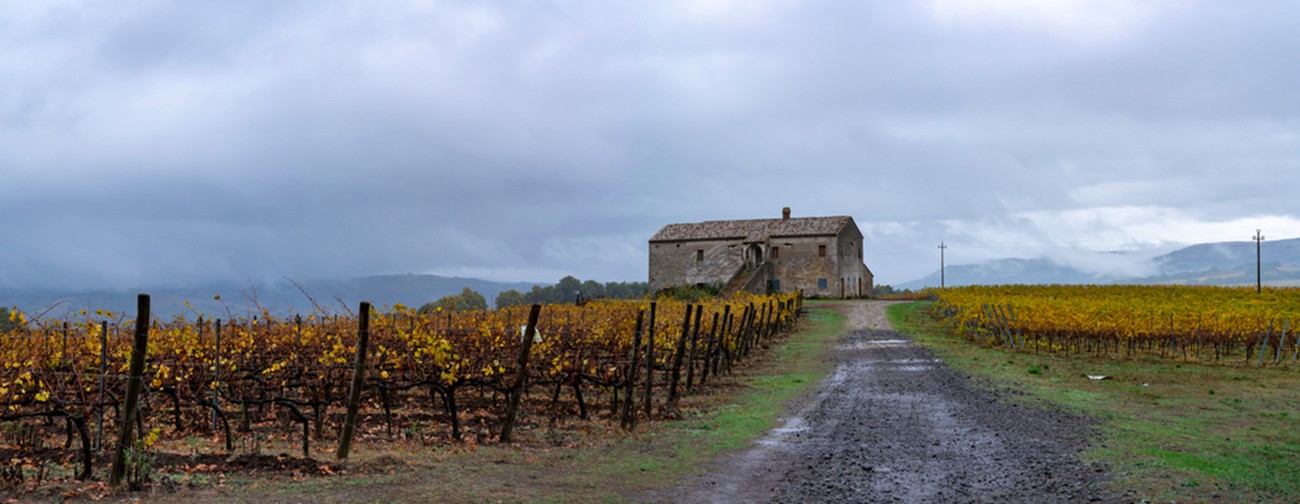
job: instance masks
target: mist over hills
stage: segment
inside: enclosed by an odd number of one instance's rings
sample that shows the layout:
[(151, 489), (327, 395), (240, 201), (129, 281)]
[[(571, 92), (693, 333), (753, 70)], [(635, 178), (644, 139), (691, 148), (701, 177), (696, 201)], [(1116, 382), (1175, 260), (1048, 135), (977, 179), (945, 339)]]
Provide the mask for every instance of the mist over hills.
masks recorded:
[(182, 314), (191, 317), (203, 314), (210, 318), (225, 318), (247, 316), (260, 313), (259, 307), (278, 315), (293, 313), (312, 313), (317, 304), (328, 313), (347, 313), (356, 311), (361, 301), (367, 301), (379, 307), (401, 304), (417, 307), (447, 295), (458, 294), (467, 287), (484, 295), (490, 304), (500, 292), (511, 289), (526, 292), (538, 283), (507, 283), (468, 278), (415, 274), (383, 275), (343, 279), (308, 280), (295, 283), (288, 280), (268, 283), (228, 283), (180, 288), (156, 288), (73, 293), (33, 290), (0, 289), (0, 306), (16, 306), (33, 315), (63, 316), (85, 310), (92, 312), (103, 309), (134, 316), (137, 293), (150, 293), (153, 314), (164, 318)]
[[(548, 284), (523, 282), (512, 283), (421, 274), (402, 274), (293, 282), (227, 283), (179, 288), (151, 288), (73, 293), (42, 290), (0, 288), (0, 305), (18, 307), (28, 314), (58, 317), (104, 309), (133, 316), (137, 292), (150, 293), (154, 315), (165, 318), (181, 314), (192, 317), (200, 313), (212, 318), (251, 316), (264, 308), (277, 315), (314, 312), (317, 304), (328, 313), (352, 313), (363, 300), (382, 307), (398, 304), (417, 306), (458, 292), (467, 287), (484, 295), (490, 303), (503, 290), (525, 291)], [(1129, 268), (1088, 268), (1051, 258), (1005, 258), (969, 264), (948, 265), (944, 274), (946, 286), (1013, 284), (1110, 284), (1253, 285), (1255, 281), (1255, 242), (1224, 242), (1192, 245), (1149, 259), (1126, 258)], [(1261, 252), (1264, 284), (1278, 286), (1300, 286), (1300, 238), (1263, 242)], [(923, 278), (892, 286), (897, 289), (919, 289), (941, 284), (938, 270)], [(1142, 271), (1135, 275), (1124, 271)]]
[[(1005, 258), (969, 264), (952, 265), (945, 267), (944, 282), (947, 286), (1014, 284), (1108, 284), (1117, 283), (1238, 286), (1255, 284), (1256, 246), (1255, 242), (1222, 242), (1191, 245), (1143, 262), (1139, 269), (1148, 273), (1140, 275), (1124, 274), (1100, 270), (1092, 271), (1049, 258)], [(1264, 240), (1260, 251), (1262, 276), (1265, 285), (1282, 286), (1300, 286), (1300, 238), (1272, 241)], [(892, 286), (898, 289), (918, 289), (940, 285), (940, 273), (936, 271), (926, 277)]]

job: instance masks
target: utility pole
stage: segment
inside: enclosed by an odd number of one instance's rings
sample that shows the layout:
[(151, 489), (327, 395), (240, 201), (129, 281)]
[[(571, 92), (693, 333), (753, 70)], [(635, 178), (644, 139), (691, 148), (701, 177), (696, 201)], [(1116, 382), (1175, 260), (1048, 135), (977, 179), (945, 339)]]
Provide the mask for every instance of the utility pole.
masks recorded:
[(1257, 294), (1262, 292), (1262, 277), (1261, 254), (1261, 245), (1265, 237), (1261, 234), (1262, 230), (1257, 228), (1256, 235), (1252, 238), (1257, 244)]
[(938, 247), (941, 253), (941, 289), (945, 288), (945, 273), (944, 254), (946, 247), (945, 243), (941, 241), (941, 243)]

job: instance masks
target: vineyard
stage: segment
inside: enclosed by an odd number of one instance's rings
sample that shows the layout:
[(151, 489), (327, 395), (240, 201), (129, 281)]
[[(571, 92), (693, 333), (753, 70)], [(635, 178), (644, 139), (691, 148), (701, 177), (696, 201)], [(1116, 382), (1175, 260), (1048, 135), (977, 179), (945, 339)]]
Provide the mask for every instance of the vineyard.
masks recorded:
[(143, 296), (135, 319), (109, 312), (81, 314), (79, 320), (30, 320), (13, 311), (15, 329), (0, 336), (0, 456), (12, 462), (1, 479), (11, 487), (21, 482), (26, 470), (59, 464), (80, 479), (92, 478), (99, 463), (112, 457), (112, 481), (132, 480), (132, 461), (159, 440), (202, 439), (193, 452), (228, 454), (260, 440), (275, 439), (300, 444), (302, 458), (325, 455), (346, 459), (351, 443), (406, 439), (432, 444), (464, 440), (509, 442), (514, 427), (567, 417), (619, 423), (624, 428), (672, 410), (680, 397), (729, 370), (772, 337), (793, 327), (802, 301), (794, 295), (752, 296), (690, 304), (678, 301), (594, 301), (581, 305), (522, 306), (489, 311), (419, 313), (402, 305), (378, 311), (364, 302), (356, 315), (340, 316), (321, 313), (280, 319), (268, 313), (231, 320), (180, 317), (166, 322), (148, 317), (148, 297)]
[(1258, 366), (1295, 364), (1300, 355), (1296, 323), (1300, 321), (1300, 289), (1264, 289), (1261, 293), (1243, 288), (1168, 286), (1051, 286), (972, 286), (929, 291), (935, 300), (930, 313), (951, 325), (957, 333), (982, 344), (999, 345), (1023, 351), (1080, 354), (1125, 358), (1155, 356), (1192, 362), (1248, 364)]

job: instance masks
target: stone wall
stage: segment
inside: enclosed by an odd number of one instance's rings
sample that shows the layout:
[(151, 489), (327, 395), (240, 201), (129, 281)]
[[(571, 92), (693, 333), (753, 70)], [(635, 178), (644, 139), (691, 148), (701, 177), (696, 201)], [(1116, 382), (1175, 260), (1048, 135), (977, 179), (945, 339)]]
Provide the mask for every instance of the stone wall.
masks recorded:
[[(777, 258), (772, 260), (774, 264), (774, 277), (780, 281), (780, 292), (791, 292), (801, 290), (808, 296), (828, 297), (838, 286), (838, 274), (835, 254), (836, 248), (836, 236), (819, 236), (817, 237), (775, 237), (769, 243), (768, 257), (772, 256), (771, 248), (777, 249)], [(826, 246), (826, 254), (823, 258), (819, 253), (819, 246)], [(826, 287), (821, 289), (819, 280), (824, 280)]]
[[(854, 226), (846, 226), (840, 233), (837, 239), (839, 246), (838, 250), (840, 258), (838, 276), (843, 285), (843, 297), (864, 297), (870, 295), (873, 284), (872, 274), (865, 266), (863, 259), (863, 237), (858, 229)], [(836, 297), (840, 295), (837, 288)]]
[(649, 289), (654, 291), (673, 286), (722, 283), (728, 281), (742, 265), (744, 248), (739, 240), (708, 240), (704, 241), (670, 242), (655, 242), (650, 244), (649, 263)]

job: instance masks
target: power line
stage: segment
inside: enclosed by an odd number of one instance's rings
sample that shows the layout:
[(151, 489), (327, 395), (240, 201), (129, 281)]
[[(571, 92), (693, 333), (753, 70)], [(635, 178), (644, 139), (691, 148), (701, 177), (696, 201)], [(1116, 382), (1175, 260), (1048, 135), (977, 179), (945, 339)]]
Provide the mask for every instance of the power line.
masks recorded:
[(944, 242), (941, 241), (941, 243), (938, 247), (941, 253), (941, 289), (945, 288), (945, 251), (947, 247)]

